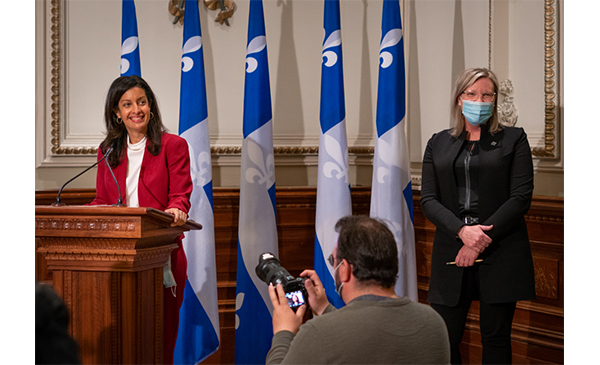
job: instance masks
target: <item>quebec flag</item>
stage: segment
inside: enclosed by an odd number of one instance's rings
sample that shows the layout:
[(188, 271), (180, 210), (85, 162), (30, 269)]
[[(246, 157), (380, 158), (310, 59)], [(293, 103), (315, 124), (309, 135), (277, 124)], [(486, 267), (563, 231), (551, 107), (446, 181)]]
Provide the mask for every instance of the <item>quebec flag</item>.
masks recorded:
[(272, 334), (272, 307), (269, 296), (267, 284), (258, 278), (255, 271), (260, 255), (266, 251), (278, 256), (278, 250), (275, 205), (275, 180), (271, 99), (263, 5), (262, 0), (250, 0), (244, 96), (243, 133), (238, 231), (239, 229), (238, 248), (235, 330), (235, 364), (264, 364), (271, 345)]
[(208, 114), (202, 41), (197, 0), (187, 0), (184, 18), (180, 102), (179, 134), (188, 142), (189, 148), (192, 180), (194, 187), (191, 197), (190, 219), (202, 224), (203, 229), (186, 232), (183, 242), (183, 247), (187, 260), (187, 279), (184, 290), (183, 302), (180, 309), (178, 330), (173, 357), (173, 364), (198, 364), (218, 349), (220, 340), (217, 292), (212, 181), (212, 172), (208, 125)]
[(345, 117), (345, 109), (340, 12), (340, 5), (339, 0), (324, 0), (324, 32), (322, 59), (320, 114), (320, 122), (321, 130), (319, 142), (318, 175), (315, 231), (315, 248), (314, 267), (325, 288), (329, 302), (337, 308), (344, 306), (344, 302), (336, 292), (334, 277), (334, 268), (327, 264), (327, 259), (332, 252), (337, 242), (338, 235), (335, 231), (335, 225), (340, 218), (352, 213), (348, 166), (348, 154)]
[(122, 30), (121, 53), (121, 57), (120, 76), (127, 76), (136, 75), (141, 77), (141, 67), (139, 49), (139, 43), (135, 4), (133, 0), (123, 0), (122, 5)]
[(413, 302), (418, 302), (412, 192), (408, 147), (405, 133), (406, 123), (406, 101), (404, 51), (399, 4), (399, 0), (384, 0), (382, 15), (382, 34), (380, 43), (378, 93), (376, 122), (377, 136), (375, 144), (370, 216), (383, 219), (394, 234), (398, 246), (399, 260), (399, 275), (395, 288), (397, 296), (408, 296)]

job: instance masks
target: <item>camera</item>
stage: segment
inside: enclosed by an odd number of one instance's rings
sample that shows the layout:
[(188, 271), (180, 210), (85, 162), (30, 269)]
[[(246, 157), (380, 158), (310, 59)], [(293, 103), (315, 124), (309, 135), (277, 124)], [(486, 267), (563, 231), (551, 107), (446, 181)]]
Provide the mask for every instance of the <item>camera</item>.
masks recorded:
[(271, 253), (267, 252), (259, 255), (259, 262), (255, 269), (257, 276), (263, 281), (274, 286), (281, 284), (283, 288), (290, 307), (295, 311), (296, 311), (299, 306), (305, 304), (308, 295), (304, 285), (304, 279), (300, 278), (294, 278), (286, 269), (282, 267), (280, 261)]

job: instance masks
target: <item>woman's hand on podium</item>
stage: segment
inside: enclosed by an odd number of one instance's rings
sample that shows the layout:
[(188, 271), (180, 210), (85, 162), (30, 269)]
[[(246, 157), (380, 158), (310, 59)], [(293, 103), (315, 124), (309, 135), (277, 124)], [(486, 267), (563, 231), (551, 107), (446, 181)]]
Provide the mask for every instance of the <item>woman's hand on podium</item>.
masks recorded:
[(182, 225), (186, 223), (188, 217), (186, 213), (177, 208), (170, 208), (165, 210), (165, 212), (169, 213), (174, 215), (174, 222), (170, 225), (173, 226), (178, 226)]

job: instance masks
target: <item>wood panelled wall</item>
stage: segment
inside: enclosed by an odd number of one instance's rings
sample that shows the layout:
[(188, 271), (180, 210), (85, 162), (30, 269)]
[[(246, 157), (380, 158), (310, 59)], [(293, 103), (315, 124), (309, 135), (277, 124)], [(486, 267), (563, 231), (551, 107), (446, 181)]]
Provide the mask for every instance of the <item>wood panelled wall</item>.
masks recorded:
[[(535, 266), (537, 300), (518, 303), (512, 331), (514, 363), (564, 363), (564, 231), (564, 198), (534, 197), (532, 206), (526, 217)], [(214, 204), (218, 297), (221, 332), (221, 348), (203, 363), (209, 364), (232, 364), (234, 360), (234, 338), (238, 221), (239, 189), (214, 188)], [(297, 276), (302, 270), (313, 266), (316, 188), (278, 188), (277, 193), (277, 212), (279, 247), (279, 257), (283, 266), (293, 275)], [(414, 217), (416, 241), (419, 301), (425, 303), (428, 287), (432, 243), (435, 227), (423, 216), (420, 205), (420, 191), (414, 191)], [(481, 363), (481, 348), (478, 318), (478, 306), (476, 301), (471, 309), (461, 350), (464, 363)], [(369, 214), (370, 188), (354, 187), (352, 191), (353, 214)], [(64, 190), (60, 198), (68, 205), (84, 204), (94, 199), (95, 191), (89, 190)], [(55, 199), (57, 191), (36, 191), (36, 205), (50, 205)], [(43, 260), (37, 257), (36, 270), (42, 279), (50, 278), (45, 271)]]

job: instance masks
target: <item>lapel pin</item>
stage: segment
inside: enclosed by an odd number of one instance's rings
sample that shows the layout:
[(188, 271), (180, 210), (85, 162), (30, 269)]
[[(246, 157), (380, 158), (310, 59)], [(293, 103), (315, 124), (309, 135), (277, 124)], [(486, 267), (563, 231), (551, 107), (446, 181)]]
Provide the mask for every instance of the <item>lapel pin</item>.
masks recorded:
[(492, 141), (491, 144), (492, 146), (496, 146), (497, 142), (496, 141)]

